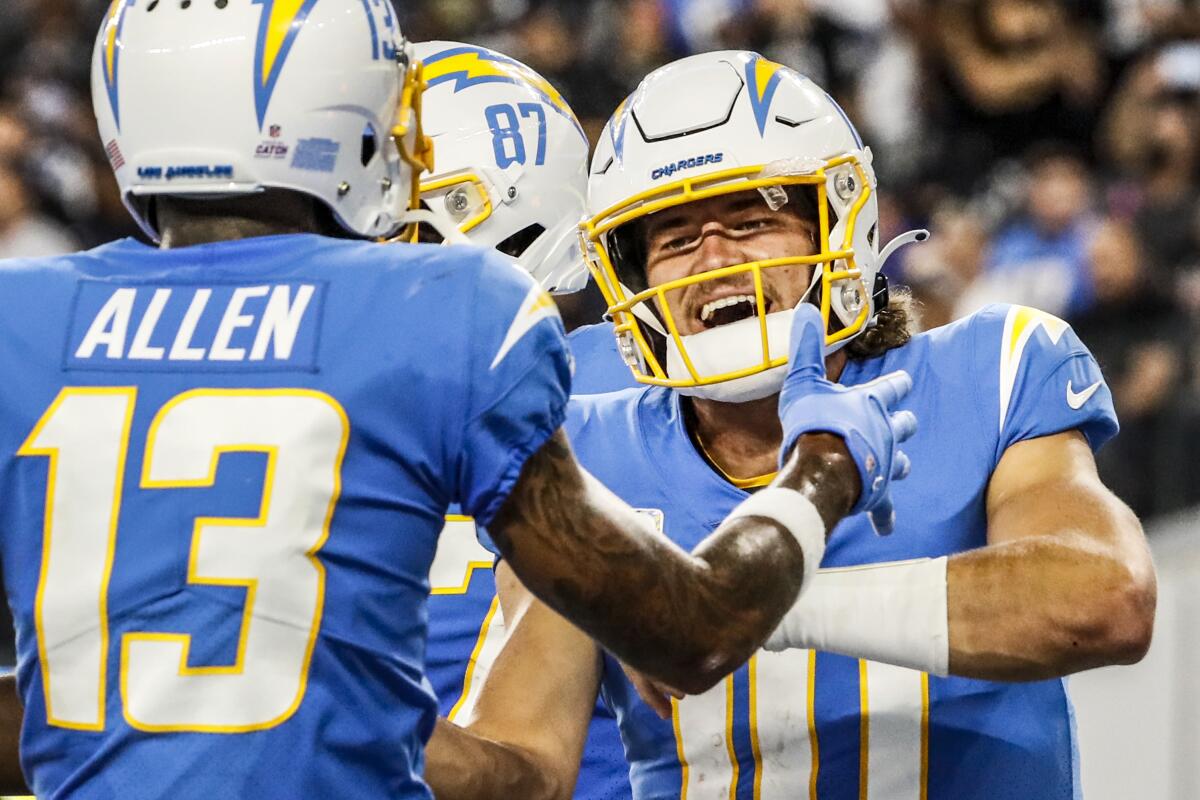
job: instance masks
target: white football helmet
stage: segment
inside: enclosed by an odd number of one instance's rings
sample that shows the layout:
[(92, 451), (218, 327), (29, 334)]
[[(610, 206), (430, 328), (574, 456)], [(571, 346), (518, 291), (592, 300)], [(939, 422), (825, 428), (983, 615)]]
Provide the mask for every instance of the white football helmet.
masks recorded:
[(514, 258), (549, 291), (561, 293), (583, 289), (588, 275), (578, 244), (577, 226), (584, 216), (589, 144), (579, 122), (560, 93), (534, 70), (511, 58), (482, 47), (451, 42), (433, 42), (416, 44), (416, 57), (423, 63), (425, 80), (424, 129), (437, 146), (436, 172), (423, 177), (420, 197), (429, 210), (443, 216), (475, 245), (493, 248)]
[[(617, 110), (605, 129), (592, 161), (588, 202), (590, 218), (580, 227), (588, 262), (608, 302), (621, 353), (639, 382), (671, 387), (688, 394), (739, 403), (777, 393), (785, 376), (792, 309), (767, 314), (761, 288), (761, 271), (798, 265), (815, 266), (806, 300), (819, 304), (827, 328), (826, 351), (839, 349), (872, 324), (876, 310), (876, 277), (885, 258), (900, 244), (924, 238), (924, 230), (900, 236), (880, 254), (877, 239), (878, 212), (871, 155), (841, 108), (819, 87), (795, 71), (750, 52), (725, 51), (688, 57), (652, 72)], [(668, 208), (711, 197), (756, 189), (774, 210), (788, 202), (790, 186), (811, 187), (819, 219), (817, 253), (730, 266), (647, 288), (644, 259), (621, 236), (630, 236), (632, 222)], [(674, 288), (746, 272), (752, 273), (756, 287), (756, 316), (683, 337), (665, 294)]]
[(113, 0), (99, 32), (93, 56), (92, 81), (93, 103), (103, 141), (127, 206), (149, 236), (158, 237), (149, 199), (159, 195), (214, 197), (251, 194), (270, 187), (292, 190), (320, 199), (347, 230), (364, 238), (393, 235), (415, 203), (415, 173), (429, 164), (431, 156), (420, 126), (420, 68), (398, 28), (390, 0)]

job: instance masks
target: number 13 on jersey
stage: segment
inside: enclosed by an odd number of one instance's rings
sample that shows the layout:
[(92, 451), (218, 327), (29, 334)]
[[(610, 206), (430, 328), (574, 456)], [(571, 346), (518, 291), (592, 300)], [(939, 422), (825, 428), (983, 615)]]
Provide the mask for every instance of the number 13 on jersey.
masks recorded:
[[(325, 573), (317, 555), (325, 541), (341, 486), (341, 470), (350, 424), (340, 405), (328, 395), (308, 390), (197, 390), (180, 394), (158, 410), (146, 434), (140, 489), (212, 487), (222, 453), (257, 452), (267, 456), (259, 514), (252, 518), (199, 517), (194, 522), (186, 574), (190, 583), (244, 587), (246, 599), (234, 665), (189, 667), (190, 635), (149, 631), (127, 632), (120, 643), (120, 686), (126, 722), (140, 730), (233, 733), (271, 728), (291, 717), (304, 697), (312, 652), (322, 619)], [(35, 603), (35, 621), (48, 721), (52, 726), (101, 731), (105, 726), (109, 652), (108, 588), (119, 529), (139, 522), (120, 515), (137, 392), (136, 388), (63, 388), (18, 451), (19, 456), (49, 458), (43, 529), (43, 556)]]

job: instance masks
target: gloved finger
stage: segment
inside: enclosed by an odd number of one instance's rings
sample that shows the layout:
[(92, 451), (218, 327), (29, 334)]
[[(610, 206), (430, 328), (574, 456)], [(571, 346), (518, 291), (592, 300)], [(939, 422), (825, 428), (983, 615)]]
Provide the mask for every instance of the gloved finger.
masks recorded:
[(912, 388), (912, 379), (906, 371), (898, 370), (871, 381), (869, 385), (872, 393), (881, 400), (889, 407), (893, 406), (908, 394)]
[(907, 477), (911, 470), (911, 462), (907, 455), (901, 451), (897, 451), (893, 463), (892, 476), (892, 480), (901, 480)]
[(872, 509), (868, 513), (869, 519), (876, 534), (882, 536), (890, 535), (894, 529), (895, 517), (895, 511), (890, 496), (886, 496)]
[(807, 303), (801, 303), (795, 310), (791, 326), (789, 346), (790, 356), (790, 372), (794, 374), (799, 371), (806, 371), (821, 377), (825, 376), (824, 358), (825, 326), (819, 310)]
[(910, 411), (906, 410), (902, 410), (891, 416), (891, 425), (897, 443), (907, 440), (916, 432), (918, 424), (916, 416)]

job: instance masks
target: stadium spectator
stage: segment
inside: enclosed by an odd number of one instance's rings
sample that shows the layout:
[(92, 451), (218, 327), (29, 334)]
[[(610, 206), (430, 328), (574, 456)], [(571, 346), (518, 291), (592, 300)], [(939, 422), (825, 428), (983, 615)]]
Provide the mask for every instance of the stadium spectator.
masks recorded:
[(956, 318), (956, 311), (967, 288), (982, 274), (988, 251), (988, 232), (979, 216), (967, 208), (947, 206), (933, 216), (930, 225), (938, 233), (925, 245), (905, 254), (902, 282), (907, 283), (921, 299), (921, 327), (928, 329), (949, 323)]
[(936, 31), (929, 59), (937, 92), (933, 129), (940, 132), (939, 157), (934, 163), (942, 180), (962, 192), (971, 189), (979, 169), (962, 170), (962, 165), (986, 165), (1000, 158), (1018, 156), (1036, 143), (1049, 139), (1067, 142), (1084, 151), (1088, 150), (1104, 84), (1103, 62), (1095, 32), (1074, 3), (1058, 0), (944, 0), (936, 5), (933, 22)]
[(1200, 143), (1195, 132), (1200, 128), (1200, 43), (1172, 45), (1135, 65), (1114, 98), (1104, 128), (1104, 145), (1115, 166), (1123, 173), (1138, 230), (1152, 260), (1172, 272), (1194, 260), (1197, 250), (1191, 222), (1200, 210)]
[(1026, 182), (1024, 213), (1004, 227), (995, 238), (984, 274), (977, 279), (961, 298), (956, 315), (962, 315), (993, 302), (1010, 302), (1034, 306), (1058, 316), (1070, 318), (1087, 309), (1092, 301), (1091, 281), (1086, 262), (1088, 243), (1094, 227), (1091, 210), (1091, 179), (1082, 160), (1066, 149), (1046, 147), (1031, 155)]
[(13, 258), (43, 257), (69, 253), (79, 249), (79, 244), (64, 228), (36, 212), (34, 201), (25, 182), (11, 162), (0, 160), (0, 259)]
[(1093, 307), (1073, 322), (1076, 331), (1089, 345), (1104, 370), (1122, 426), (1122, 434), (1097, 459), (1105, 478), (1139, 514), (1150, 514), (1157, 510), (1156, 488), (1163, 471), (1174, 467), (1161, 462), (1158, 454), (1176, 432), (1164, 423), (1163, 413), (1178, 399), (1186, 322), (1173, 298), (1157, 289), (1149, 279), (1155, 267), (1144, 258), (1144, 247), (1132, 225), (1110, 220), (1099, 224), (1087, 249), (1087, 259), (1095, 301)]

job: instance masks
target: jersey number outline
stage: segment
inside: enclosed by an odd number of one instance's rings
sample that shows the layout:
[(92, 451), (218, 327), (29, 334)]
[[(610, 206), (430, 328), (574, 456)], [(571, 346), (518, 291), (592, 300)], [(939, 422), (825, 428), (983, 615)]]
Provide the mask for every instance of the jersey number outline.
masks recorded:
[[(212, 487), (222, 453), (259, 452), (267, 456), (259, 514), (256, 518), (195, 518), (189, 554), (188, 583), (245, 587), (246, 599), (234, 665), (188, 667), (190, 635), (133, 631), (122, 636), (119, 681), (125, 721), (138, 730), (237, 733), (273, 728), (293, 716), (305, 696), (309, 668), (324, 609), (325, 571), (317, 555), (326, 540), (341, 490), (341, 470), (350, 431), (349, 420), (338, 402), (325, 393), (300, 389), (197, 389), (177, 395), (158, 410), (147, 432), (140, 489)], [(136, 387), (66, 387), (56, 397), (17, 452), (19, 456), (49, 458), (43, 529), (43, 551), (34, 614), (48, 725), (97, 732), (105, 728), (109, 649), (108, 592), (120, 520), (123, 484), (137, 394)]]
[[(448, 514), (445, 518), (445, 525), (440, 535), (430, 577), (431, 595), (462, 595), (467, 593), (476, 570), (494, 568), (495, 556), (479, 543), (474, 518), (457, 514)], [(504, 639), (504, 624), (498, 596), (494, 596), (484, 616), (464, 672), (461, 692), (447, 715), (449, 721), (454, 722), (468, 709), (473, 707), (485, 678), (496, 658)]]

